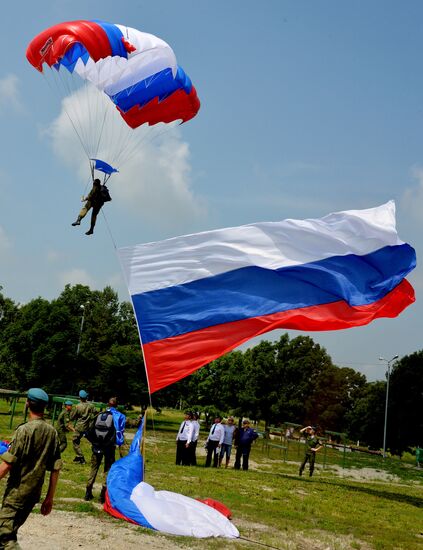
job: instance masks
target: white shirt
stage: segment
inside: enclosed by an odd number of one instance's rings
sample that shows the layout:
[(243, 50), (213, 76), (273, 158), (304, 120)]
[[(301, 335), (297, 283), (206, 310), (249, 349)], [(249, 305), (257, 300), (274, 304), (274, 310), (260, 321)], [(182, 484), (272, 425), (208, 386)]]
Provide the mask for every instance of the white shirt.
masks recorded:
[(188, 443), (190, 443), (192, 439), (193, 430), (192, 421), (190, 420), (184, 420), (181, 424), (177, 435), (176, 440), (185, 441)]
[(207, 441), (208, 440), (215, 441), (219, 441), (219, 445), (221, 445), (224, 439), (225, 434), (223, 425), (220, 423), (216, 423), (212, 425)]
[(195, 442), (198, 440), (200, 429), (200, 425), (198, 421), (197, 420), (193, 420), (192, 423), (193, 430), (192, 437), (192, 441)]

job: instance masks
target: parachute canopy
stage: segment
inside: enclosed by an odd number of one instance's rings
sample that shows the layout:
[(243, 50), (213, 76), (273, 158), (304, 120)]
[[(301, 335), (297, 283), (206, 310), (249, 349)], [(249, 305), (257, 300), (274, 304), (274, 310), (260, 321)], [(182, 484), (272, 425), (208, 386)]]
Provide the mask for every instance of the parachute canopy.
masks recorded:
[(191, 81), (182, 68), (177, 65), (175, 54), (168, 44), (156, 36), (128, 27), (97, 20), (93, 21), (78, 20), (55, 25), (43, 31), (30, 42), (26, 54), (28, 61), (42, 73), (44, 64), (57, 71), (66, 70), (90, 82), (109, 97), (116, 106), (126, 123), (133, 129), (143, 124), (153, 125), (162, 122), (167, 123), (176, 120), (188, 121), (195, 116), (199, 109), (200, 103), (195, 89)]
[(200, 501), (177, 493), (166, 491), (155, 491), (152, 486), (144, 482), (144, 458), (142, 454), (145, 416), (130, 447), (130, 453), (114, 463), (107, 476), (107, 489), (104, 510), (114, 517), (152, 529), (170, 534), (190, 536), (201, 538), (214, 537), (239, 538), (239, 531), (229, 520), (225, 512), (229, 510), (220, 503), (211, 499)]

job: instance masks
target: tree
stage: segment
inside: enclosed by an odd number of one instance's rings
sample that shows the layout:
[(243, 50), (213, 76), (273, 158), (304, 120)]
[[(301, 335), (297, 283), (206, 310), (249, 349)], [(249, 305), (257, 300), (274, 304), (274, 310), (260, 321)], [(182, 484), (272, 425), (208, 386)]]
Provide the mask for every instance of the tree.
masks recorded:
[(387, 439), (387, 448), (395, 454), (399, 454), (413, 446), (423, 446), (423, 350), (404, 357), (393, 366), (390, 382)]
[(348, 412), (346, 416), (349, 437), (354, 440), (360, 441), (361, 444), (365, 444), (374, 449), (381, 449), (383, 442), (383, 433), (386, 386), (385, 382), (378, 381), (365, 384), (360, 396), (356, 398), (353, 409)]
[(310, 395), (306, 400), (307, 416), (314, 424), (318, 424), (321, 428), (341, 432), (347, 431), (348, 427), (346, 415), (354, 409), (356, 400), (360, 397), (366, 384), (366, 380), (365, 376), (349, 368), (341, 368), (326, 362), (322, 367), (316, 376), (313, 384), (314, 388)]

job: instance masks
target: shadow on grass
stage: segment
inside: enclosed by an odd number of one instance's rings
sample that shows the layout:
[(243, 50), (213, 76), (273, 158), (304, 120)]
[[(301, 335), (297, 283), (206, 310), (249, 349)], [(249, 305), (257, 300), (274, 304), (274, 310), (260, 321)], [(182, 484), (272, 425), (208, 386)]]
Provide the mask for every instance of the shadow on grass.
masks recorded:
[(418, 508), (423, 508), (423, 498), (409, 495), (391, 492), (384, 489), (382, 490), (372, 488), (353, 484), (346, 482), (340, 482), (328, 480), (323, 480), (315, 478), (297, 478), (294, 476), (286, 474), (281, 474), (275, 473), (273, 475), (303, 484), (306, 483), (311, 483), (315, 485), (335, 486), (359, 493), (365, 493), (376, 497), (408, 504)]

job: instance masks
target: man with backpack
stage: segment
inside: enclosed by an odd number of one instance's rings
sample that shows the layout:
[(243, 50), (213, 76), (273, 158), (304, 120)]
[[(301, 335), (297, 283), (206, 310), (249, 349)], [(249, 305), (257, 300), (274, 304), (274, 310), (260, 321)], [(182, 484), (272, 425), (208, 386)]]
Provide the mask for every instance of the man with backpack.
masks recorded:
[(85, 205), (81, 210), (75, 222), (72, 223), (72, 226), (80, 225), (81, 221), (86, 215), (90, 209), (92, 209), (90, 229), (84, 234), (91, 235), (94, 233), (94, 229), (96, 222), (97, 216), (105, 202), (107, 202), (112, 200), (110, 196), (109, 191), (106, 185), (101, 185), (101, 181), (98, 179), (94, 179), (92, 188), (87, 197), (82, 197), (82, 201), (85, 201)]
[(91, 442), (92, 446), (91, 468), (89, 478), (88, 478), (84, 500), (89, 501), (94, 498), (92, 491), (96, 477), (104, 456), (104, 473), (102, 487), (100, 495), (100, 502), (105, 503), (106, 485), (107, 474), (115, 460), (116, 431), (113, 414), (110, 409), (99, 413), (96, 418), (91, 428), (86, 435), (87, 439)]

